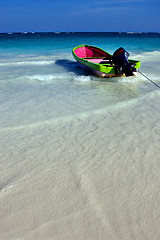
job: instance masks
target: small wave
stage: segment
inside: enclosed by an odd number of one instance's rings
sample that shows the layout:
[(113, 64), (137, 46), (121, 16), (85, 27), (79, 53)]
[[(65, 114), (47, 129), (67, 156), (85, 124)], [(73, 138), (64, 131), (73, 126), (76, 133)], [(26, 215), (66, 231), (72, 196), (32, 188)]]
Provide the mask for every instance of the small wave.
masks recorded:
[(14, 187), (12, 186), (14, 185), (9, 185), (7, 186), (6, 187), (1, 189), (0, 187), (0, 191), (2, 192), (8, 192), (6, 191)]
[(144, 77), (140, 75), (139, 77), (137, 74), (137, 72), (135, 76), (127, 77), (123, 77), (118, 81), (125, 83), (132, 83), (133, 84), (134, 83), (138, 83), (142, 78), (142, 80), (145, 79)]
[(92, 77), (90, 76), (85, 76), (81, 75), (79, 76), (75, 74), (72, 72), (66, 72), (68, 73), (63, 73), (47, 74), (43, 74), (29, 75), (25, 77), (29, 80), (49, 81), (59, 79), (66, 79), (71, 80), (77, 82), (87, 82), (91, 81)]
[(43, 81), (52, 80), (56, 78), (56, 76), (51, 74), (45, 74), (43, 75), (31, 75), (27, 76), (27, 79), (32, 80), (36, 80)]
[(121, 79), (120, 81), (124, 83), (133, 83), (131, 84), (135, 83), (144, 82), (148, 81), (146, 77), (150, 78), (152, 81), (156, 81), (158, 82), (160, 81), (160, 77), (155, 75), (156, 74), (150, 74), (145, 77), (146, 76), (139, 73), (136, 73), (136, 76), (127, 77), (121, 78)]
[(51, 60), (49, 61), (26, 61), (12, 62), (0, 63), (0, 66), (14, 66), (19, 65), (17, 66), (22, 65), (47, 65), (55, 63), (56, 62)]
[(81, 82), (87, 82), (91, 81), (91, 76), (75, 76), (74, 79), (74, 81)]
[(32, 75), (28, 75), (26, 78), (29, 80), (33, 80), (46, 81), (50, 81), (56, 79), (68, 79), (72, 77), (70, 74), (64, 74), (66, 73), (62, 74), (58, 74), (58, 73), (56, 74), (42, 74)]
[(144, 52), (140, 54), (137, 55), (137, 54), (132, 57), (133, 59), (137, 59), (143, 62), (145, 61), (149, 61), (153, 62), (154, 61), (158, 61), (159, 63), (160, 55), (160, 51), (154, 51), (152, 52)]

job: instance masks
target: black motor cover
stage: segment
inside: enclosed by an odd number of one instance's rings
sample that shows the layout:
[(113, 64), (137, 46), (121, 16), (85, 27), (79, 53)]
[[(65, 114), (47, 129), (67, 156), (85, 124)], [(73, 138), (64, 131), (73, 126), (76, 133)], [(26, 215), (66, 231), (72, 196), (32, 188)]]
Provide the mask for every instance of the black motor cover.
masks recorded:
[(116, 66), (116, 71), (118, 75), (118, 73), (123, 74), (125, 74), (127, 76), (131, 76), (135, 75), (132, 73), (136, 71), (135, 67), (134, 69), (134, 64), (131, 64), (128, 60), (129, 54), (124, 48), (120, 47), (120, 48), (116, 50), (113, 54), (113, 61)]

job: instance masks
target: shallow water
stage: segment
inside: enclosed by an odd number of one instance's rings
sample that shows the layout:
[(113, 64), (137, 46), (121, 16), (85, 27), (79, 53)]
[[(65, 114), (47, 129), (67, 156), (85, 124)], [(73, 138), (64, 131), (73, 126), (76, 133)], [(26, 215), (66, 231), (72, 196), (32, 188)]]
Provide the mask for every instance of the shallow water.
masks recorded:
[(85, 33), (64, 34), (53, 34), (23, 35), (17, 34), (1, 36), (0, 81), (0, 104), (1, 108), (0, 121), (0, 203), (1, 207), (0, 232), (0, 239), (107, 239), (154, 239), (159, 240), (159, 219), (160, 215), (159, 206), (159, 179), (160, 175), (159, 156), (159, 110), (160, 98), (159, 89), (139, 73), (135, 76), (105, 79), (90, 75), (78, 67), (71, 54), (72, 47), (84, 43), (89, 43), (103, 48), (111, 53), (123, 45), (130, 54), (130, 58), (141, 60), (141, 70), (148, 77), (160, 85), (160, 39), (158, 34), (110, 34)]

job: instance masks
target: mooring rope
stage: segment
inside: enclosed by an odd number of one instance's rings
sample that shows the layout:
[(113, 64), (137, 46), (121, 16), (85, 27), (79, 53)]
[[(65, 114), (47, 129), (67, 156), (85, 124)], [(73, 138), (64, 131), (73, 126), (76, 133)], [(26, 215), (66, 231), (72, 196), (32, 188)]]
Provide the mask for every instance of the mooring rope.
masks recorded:
[(138, 69), (137, 71), (142, 75), (148, 80), (152, 83), (159, 88), (160, 88), (160, 86), (158, 85), (144, 74), (140, 71)]

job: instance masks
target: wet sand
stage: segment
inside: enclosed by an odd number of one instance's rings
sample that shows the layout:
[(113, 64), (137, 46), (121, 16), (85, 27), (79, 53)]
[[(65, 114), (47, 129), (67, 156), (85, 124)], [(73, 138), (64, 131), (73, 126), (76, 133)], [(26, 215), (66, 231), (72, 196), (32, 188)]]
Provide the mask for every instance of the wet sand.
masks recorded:
[(160, 210), (159, 206), (160, 196), (160, 166), (159, 155), (160, 137), (159, 133), (160, 125), (159, 118), (160, 94), (158, 90), (145, 97), (127, 104), (127, 103), (101, 111), (96, 111), (89, 114), (80, 114), (66, 120), (48, 121), (37, 124), (24, 125), (19, 128), (12, 127), (1, 130), (0, 145), (0, 216), (0, 239), (7, 240), (16, 240), (20, 239), (31, 240), (43, 239), (48, 240), (82, 240), (86, 239), (115, 240), (159, 240), (160, 232)]

